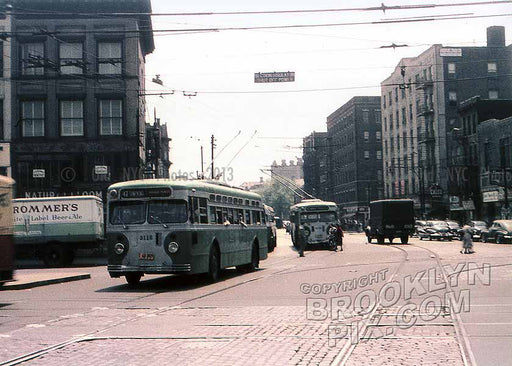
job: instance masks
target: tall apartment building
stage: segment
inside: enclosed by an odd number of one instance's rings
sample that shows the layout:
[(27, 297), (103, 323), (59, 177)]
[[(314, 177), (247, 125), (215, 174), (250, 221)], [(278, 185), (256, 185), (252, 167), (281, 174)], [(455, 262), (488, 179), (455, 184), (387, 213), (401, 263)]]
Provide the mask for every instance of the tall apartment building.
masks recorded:
[[(150, 16), (151, 10), (150, 0), (85, 1), (81, 0), (18, 0), (13, 3), (13, 30), (11, 59), (13, 96), (11, 106), (13, 115), (12, 148), (13, 177), (17, 182), (17, 196), (49, 196), (79, 194), (94, 194), (105, 197), (106, 188), (112, 183), (123, 179), (127, 169), (135, 170), (144, 169), (145, 121), (146, 108), (144, 95), (145, 87), (145, 56), (155, 50)], [(110, 12), (124, 15), (108, 16)]]
[(447, 141), (449, 134), (455, 129), (461, 129), (462, 123), (458, 111), (459, 102), (477, 95), (491, 99), (510, 99), (512, 87), (510, 48), (505, 46), (505, 31), (503, 27), (489, 27), (487, 31), (487, 45), (483, 47), (444, 47), (438, 44), (431, 47), (416, 57), (402, 59), (390, 77), (381, 83), (383, 152), (384, 188), (386, 197), (410, 197), (416, 200), (416, 206), (421, 213), (445, 218), (449, 213), (449, 163), (452, 152)]
[(344, 217), (352, 217), (360, 221), (367, 221), (369, 213), (369, 201), (382, 197), (382, 143), (381, 120), (381, 98), (377, 96), (356, 96), (327, 117), (327, 129), (331, 147), (330, 156), (329, 182), (330, 198), (339, 205)]
[(327, 132), (315, 132), (315, 131), (303, 139), (303, 161), (304, 183), (304, 190), (308, 193), (317, 198), (327, 200), (329, 199), (329, 188), (328, 184), (330, 163), (329, 162), (330, 140), (328, 137)]
[[(2, 77), (0, 80), (0, 175), (11, 176), (11, 133), (12, 124), (11, 117), (11, 96), (12, 92), (10, 76), (11, 70), (11, 40), (7, 37), (0, 42), (0, 58), (1, 56), (0, 68)], [(11, 31), (11, 12), (7, 9), (1, 9), (0, 14), (0, 32), (8, 35)], [(0, 3), (0, 5), (5, 6), (5, 4)]]

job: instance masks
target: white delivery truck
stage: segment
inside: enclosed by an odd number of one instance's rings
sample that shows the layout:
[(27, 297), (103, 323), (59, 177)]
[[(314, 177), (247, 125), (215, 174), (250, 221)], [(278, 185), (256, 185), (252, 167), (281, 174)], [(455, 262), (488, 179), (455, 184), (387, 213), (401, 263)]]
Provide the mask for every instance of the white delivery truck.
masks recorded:
[(49, 266), (58, 266), (71, 264), (75, 256), (76, 249), (87, 248), (100, 248), (104, 240), (104, 223), (103, 204), (101, 199), (95, 196), (70, 196), (62, 197), (13, 199), (14, 229), (14, 238), (17, 253), (33, 253), (42, 259)]

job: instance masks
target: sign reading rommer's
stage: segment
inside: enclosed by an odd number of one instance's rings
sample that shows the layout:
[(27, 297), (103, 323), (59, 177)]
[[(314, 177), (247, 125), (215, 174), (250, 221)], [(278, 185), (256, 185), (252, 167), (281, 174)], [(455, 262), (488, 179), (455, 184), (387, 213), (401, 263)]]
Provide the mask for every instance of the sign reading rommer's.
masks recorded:
[(294, 82), (295, 80), (295, 72), (271, 72), (267, 73), (255, 73), (254, 76), (254, 82), (257, 83), (262, 83), (285, 82)]

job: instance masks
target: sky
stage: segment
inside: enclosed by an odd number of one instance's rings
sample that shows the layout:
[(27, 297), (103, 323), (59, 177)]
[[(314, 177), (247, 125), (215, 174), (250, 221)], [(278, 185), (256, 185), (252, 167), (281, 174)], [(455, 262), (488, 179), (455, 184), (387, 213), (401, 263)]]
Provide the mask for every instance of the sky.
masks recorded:
[[(170, 30), (154, 33), (155, 51), (146, 58), (146, 93), (168, 93), (164, 95), (147, 96), (148, 118), (151, 123), (155, 109), (162, 123), (166, 123), (171, 141), (171, 176), (182, 175), (196, 176), (201, 170), (200, 150), (203, 145), (205, 169), (211, 160), (210, 139), (213, 134), (216, 140), (215, 157), (216, 173), (223, 172), (221, 179), (232, 185), (270, 178), (260, 170), (269, 169), (273, 161), (292, 160), (302, 156), (302, 138), (314, 131), (326, 131), (326, 118), (354, 96), (380, 95), (380, 83), (389, 76), (402, 58), (416, 56), (434, 44), (449, 46), (484, 46), (486, 42), (486, 28), (495, 25), (505, 26), (507, 45), (512, 43), (512, 15), (512, 3), (400, 10), (279, 13), (275, 14), (241, 14), (219, 15), (220, 12), (257, 12), (360, 8), (381, 6), (382, 1), (281, 0), (269, 1), (190, 0), (186, 2), (163, 0), (151, 0), (153, 13), (188, 13), (184, 15), (153, 15), (153, 30)], [(277, 83), (254, 83), (254, 73), (295, 71), (295, 82)], [(398, 5), (453, 4), (461, 1), (435, 0), (431, 2), (398, 0), (386, 6)], [(195, 29), (263, 27), (267, 26), (287, 26), (275, 29), (189, 31)], [(314, 27), (287, 27), (291, 25), (323, 25), (340, 23), (345, 25)], [(440, 16), (451, 17), (480, 17), (476, 18), (438, 20)], [(411, 22), (411, 18), (424, 20), (436, 15), (436, 21)], [(158, 74), (164, 84), (159, 85), (150, 81)], [(403, 20), (397, 23), (374, 24), (385, 20)], [(380, 48), (394, 44), (408, 46), (399, 48)], [(207, 12), (213, 15), (190, 15)]]

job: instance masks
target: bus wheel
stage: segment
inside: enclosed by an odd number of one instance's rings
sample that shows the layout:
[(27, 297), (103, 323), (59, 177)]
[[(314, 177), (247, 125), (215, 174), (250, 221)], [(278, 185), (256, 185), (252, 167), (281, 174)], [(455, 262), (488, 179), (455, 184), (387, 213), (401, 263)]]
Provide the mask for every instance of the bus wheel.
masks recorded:
[(213, 283), (218, 281), (220, 273), (220, 260), (218, 250), (215, 246), (212, 246), (209, 257), (209, 265), (208, 272), (207, 276), (209, 281)]
[(142, 274), (138, 272), (133, 272), (131, 273), (127, 273), (125, 276), (127, 283), (132, 286), (139, 284), (142, 276)]
[(408, 244), (409, 237), (407, 236), (402, 236), (401, 239), (401, 243), (404, 244)]
[(254, 243), (252, 247), (251, 261), (249, 265), (248, 266), (248, 270), (251, 272), (256, 270), (259, 266), (259, 255), (258, 246)]

